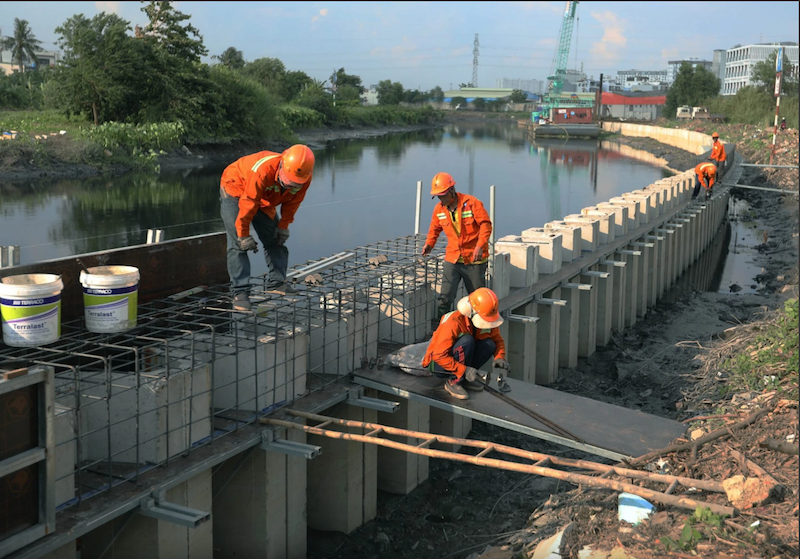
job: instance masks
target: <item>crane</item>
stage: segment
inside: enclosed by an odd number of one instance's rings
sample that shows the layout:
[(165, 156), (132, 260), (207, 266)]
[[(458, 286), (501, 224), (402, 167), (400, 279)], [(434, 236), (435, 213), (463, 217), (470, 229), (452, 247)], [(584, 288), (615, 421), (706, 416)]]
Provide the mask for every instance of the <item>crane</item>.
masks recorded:
[(556, 97), (562, 92), (566, 71), (572, 36), (578, 1), (567, 1), (566, 4), (560, 32), (558, 46), (554, 55), (550, 76), (547, 77), (550, 82), (548, 97)]

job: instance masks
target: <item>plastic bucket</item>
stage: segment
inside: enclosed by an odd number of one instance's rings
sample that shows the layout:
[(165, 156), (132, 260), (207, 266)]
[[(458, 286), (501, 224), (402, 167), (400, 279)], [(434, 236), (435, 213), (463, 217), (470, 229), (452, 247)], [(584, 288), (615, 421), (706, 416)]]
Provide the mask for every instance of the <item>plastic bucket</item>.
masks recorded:
[(80, 282), (83, 287), (86, 328), (91, 332), (100, 333), (109, 333), (122, 332), (135, 327), (137, 322), (138, 291), (140, 275), (137, 268), (129, 266), (97, 266), (80, 272)]
[(0, 279), (0, 313), (2, 317), (2, 328), (3, 340), (6, 345), (14, 347), (24, 347), (45, 345), (58, 340), (61, 332), (61, 293), (63, 289), (63, 283), (60, 276), (51, 274), (24, 274)]
[(655, 510), (655, 506), (650, 503), (642, 497), (628, 493), (621, 493), (618, 497), (618, 520), (625, 521), (631, 524), (636, 525), (649, 517), (651, 513)]

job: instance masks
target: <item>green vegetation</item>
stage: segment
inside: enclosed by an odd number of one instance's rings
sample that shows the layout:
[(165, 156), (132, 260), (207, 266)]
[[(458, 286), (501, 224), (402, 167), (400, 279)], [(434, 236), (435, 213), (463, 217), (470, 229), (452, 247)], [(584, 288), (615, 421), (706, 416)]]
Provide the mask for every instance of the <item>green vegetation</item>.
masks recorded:
[[(102, 156), (94, 163), (117, 162), (117, 158), (132, 158), (130, 162), (151, 164), (154, 156), (184, 144), (291, 142), (297, 129), (341, 125), (390, 125), (428, 123), (441, 119), (441, 114), (424, 103), (443, 98), (441, 87), (428, 92), (405, 90), (401, 84), (385, 80), (388, 90), (379, 94), (379, 107), (362, 107), (361, 95), (364, 90), (360, 77), (347, 73), (343, 67), (333, 73), (329, 86), (301, 72), (287, 70), (281, 61), (272, 57), (246, 62), (241, 51), (232, 46), (212, 58), (212, 65), (200, 61), (208, 53), (199, 32), (170, 1), (141, 2), (149, 22), (145, 27), (132, 30), (130, 22), (107, 12), (90, 18), (78, 13), (56, 28), (64, 55), (62, 65), (32, 71), (24, 67), (40, 44), (25, 20), (16, 19), (14, 36), (4, 44), (21, 68), (10, 76), (0, 75), (0, 127), (3, 131), (16, 130), (23, 136), (67, 130), (67, 141), (79, 139), (101, 149), (81, 150), (81, 158), (107, 150), (113, 151), (113, 160)], [(4, 142), (0, 147), (3, 154), (12, 148)]]
[(698, 507), (692, 515), (688, 517), (682, 529), (680, 537), (676, 540), (669, 537), (664, 537), (660, 538), (661, 543), (663, 544), (667, 551), (690, 551), (694, 549), (697, 544), (704, 539), (710, 539), (716, 534), (723, 536), (725, 535), (724, 524), (724, 518), (720, 515), (713, 513), (709, 508)]
[[(733, 123), (748, 124), (763, 126), (774, 126), (776, 100), (772, 93), (765, 93), (756, 87), (749, 86), (740, 89), (736, 94), (731, 96), (719, 96), (707, 101), (706, 105), (711, 113), (718, 113), (726, 115), (728, 121)], [(781, 100), (780, 115), (786, 118), (787, 125), (792, 128), (798, 128), (798, 115), (800, 108), (797, 95), (785, 95)]]
[(36, 60), (35, 52), (39, 49), (41, 42), (37, 39), (28, 25), (28, 21), (15, 18), (13, 36), (6, 39), (0, 39), (0, 49), (10, 50), (12, 59), (18, 64), (19, 72), (24, 73), (24, 66), (25, 62), (32, 62)]
[(773, 319), (766, 321), (750, 346), (728, 358), (723, 365), (730, 373), (730, 379), (725, 388), (729, 391), (738, 392), (748, 390), (778, 389), (786, 393), (788, 397), (797, 399), (798, 392), (798, 298), (786, 301), (783, 311), (778, 313)]
[(707, 100), (717, 95), (720, 89), (720, 80), (709, 71), (701, 66), (694, 68), (687, 62), (683, 62), (673, 83), (667, 93), (664, 111), (670, 118), (674, 118), (678, 107), (683, 105), (698, 106)]

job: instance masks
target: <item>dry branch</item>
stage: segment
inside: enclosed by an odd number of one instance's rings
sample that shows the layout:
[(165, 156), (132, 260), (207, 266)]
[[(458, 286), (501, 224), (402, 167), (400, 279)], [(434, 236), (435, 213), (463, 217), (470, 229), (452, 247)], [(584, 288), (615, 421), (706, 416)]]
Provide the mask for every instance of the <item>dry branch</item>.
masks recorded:
[(707, 443), (723, 437), (730, 436), (730, 431), (734, 429), (738, 429), (751, 424), (770, 411), (767, 407), (752, 414), (745, 419), (734, 424), (712, 432), (694, 441), (676, 445), (672, 445), (646, 454), (627, 462), (628, 466), (638, 466), (662, 455), (683, 451), (691, 451), (695, 454), (699, 447)]

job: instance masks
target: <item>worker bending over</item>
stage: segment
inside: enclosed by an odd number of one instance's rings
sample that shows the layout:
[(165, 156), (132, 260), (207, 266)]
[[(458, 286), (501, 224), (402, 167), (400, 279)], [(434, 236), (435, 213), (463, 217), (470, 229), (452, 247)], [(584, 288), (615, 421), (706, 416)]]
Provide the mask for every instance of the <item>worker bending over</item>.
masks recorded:
[(712, 188), (715, 183), (717, 174), (717, 168), (713, 163), (707, 162), (702, 162), (695, 167), (696, 180), (694, 190), (692, 196), (693, 201), (698, 196), (701, 184), (705, 190), (706, 198), (709, 198), (712, 194)]
[(227, 263), (233, 297), (233, 309), (246, 312), (252, 308), (249, 298), (250, 284), (250, 263), (247, 251), (259, 252), (257, 244), (251, 235), (251, 226), (264, 246), (268, 280), (266, 290), (284, 294), (297, 292), (292, 286), (286, 283), (286, 275), (288, 264), (288, 249), (285, 244), (289, 237), (289, 227), (311, 183), (315, 159), (313, 152), (306, 145), (294, 145), (280, 153), (264, 151), (242, 157), (227, 167), (222, 174), (220, 189), (221, 214), (227, 237)]
[(456, 192), (455, 187), (456, 182), (450, 174), (442, 172), (436, 174), (432, 180), (431, 195), (439, 197), (439, 202), (434, 209), (425, 245), (422, 251), (423, 256), (427, 256), (433, 249), (441, 232), (445, 233), (447, 240), (442, 282), (438, 305), (438, 313), (434, 325), (445, 314), (451, 311), (460, 283), (463, 279), (468, 294), (485, 285), (485, 276), (489, 254), (488, 243), (492, 230), (492, 223), (483, 205), (476, 197)]
[(443, 316), (428, 345), (422, 365), (438, 376), (446, 378), (444, 388), (449, 394), (458, 399), (465, 400), (469, 398), (466, 389), (478, 391), (484, 388), (480, 373), (478, 369), (486, 363), (490, 357), (494, 358), (493, 367), (507, 371), (511, 369), (505, 357), (505, 344), (498, 327), (504, 322), (498, 311), (498, 298), (492, 290), (487, 288), (479, 288), (458, 302), (456, 310)]

